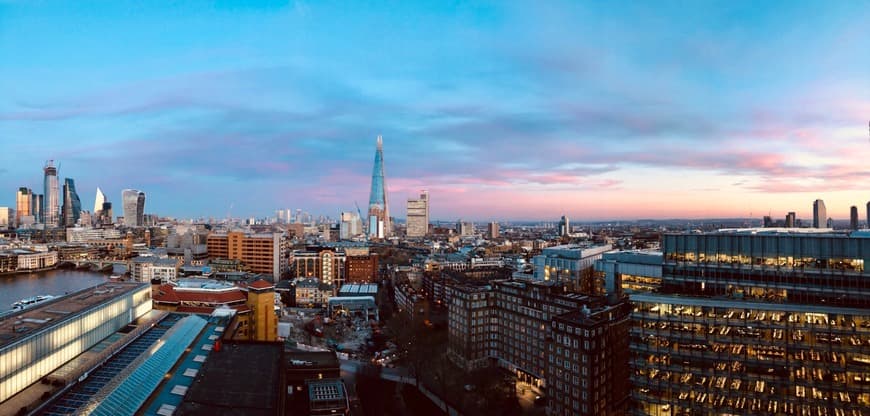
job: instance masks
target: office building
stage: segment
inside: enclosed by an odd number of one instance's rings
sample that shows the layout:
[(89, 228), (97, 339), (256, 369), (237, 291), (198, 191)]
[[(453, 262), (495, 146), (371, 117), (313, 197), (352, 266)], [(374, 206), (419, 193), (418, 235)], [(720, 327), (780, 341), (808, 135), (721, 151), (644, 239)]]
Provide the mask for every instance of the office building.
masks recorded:
[(0, 366), (3, 370), (0, 374), (0, 402), (5, 401), (20, 391), (33, 384), (142, 315), (151, 310), (150, 290), (148, 285), (128, 282), (113, 282), (104, 284), (55, 299), (43, 302), (12, 314), (0, 323)]
[(827, 217), (826, 208), (823, 200), (818, 199), (813, 202), (813, 228), (826, 228), (827, 226), (826, 221)]
[(206, 240), (208, 255), (210, 259), (221, 259), (236, 260), (242, 262), (246, 270), (255, 273), (271, 275), (275, 282), (279, 280), (282, 274), (287, 268), (287, 251), (283, 234), (279, 233), (247, 234), (242, 232), (232, 231), (225, 233), (215, 233), (209, 234)]
[(60, 222), (60, 192), (58, 178), (57, 176), (58, 172), (57, 168), (53, 165), (53, 160), (49, 160), (44, 167), (44, 203), (42, 213), (44, 220), (44, 224), (51, 227), (58, 226)]
[(15, 209), (7, 207), (0, 207), (0, 230), (14, 228), (16, 219), (15, 213)]
[(122, 191), (122, 206), (125, 225), (129, 227), (136, 227), (144, 225), (144, 219), (145, 193), (134, 189), (126, 189)]
[(429, 195), (427, 191), (423, 190), (418, 199), (409, 198), (407, 202), (407, 229), (406, 233), (408, 237), (423, 237), (428, 235), (429, 227)]
[(490, 239), (494, 239), (499, 238), (499, 224), (496, 222), (491, 222), (488, 224), (487, 231), (487, 237)]
[(75, 188), (74, 180), (71, 178), (65, 178), (63, 189), (62, 220), (63, 227), (71, 227), (75, 226), (80, 218), (81, 212), (81, 203)]
[(633, 415), (707, 414), (844, 415), (864, 415), (870, 405), (870, 384), (866, 379), (868, 364), (867, 346), (870, 339), (870, 275), (866, 267), (870, 258), (870, 235), (810, 229), (746, 229), (690, 234), (664, 234), (663, 239), (663, 266), (658, 291), (630, 294), (633, 304), (631, 337), (633, 400)]
[(369, 238), (376, 239), (383, 239), (390, 236), (392, 232), (388, 202), (387, 191), (385, 181), (382, 137), (378, 136), (372, 176), (370, 198), (368, 214), (368, 231)]
[(558, 232), (560, 236), (564, 237), (568, 236), (571, 232), (570, 222), (567, 216), (563, 215), (560, 220)]
[(786, 216), (785, 223), (785, 227), (788, 228), (794, 228), (796, 225), (796, 213), (794, 212), (789, 212)]
[(851, 206), (850, 211), (850, 229), (853, 230), (858, 230), (859, 225), (859, 221), (858, 210), (857, 206)]
[(345, 251), (346, 258), (345, 263), (345, 278), (344, 283), (366, 283), (378, 281), (379, 259), (377, 253), (370, 253), (368, 248), (355, 249), (347, 248)]
[(109, 225), (114, 223), (113, 218), (113, 211), (111, 202), (104, 202), (102, 205), (102, 209), (99, 218), (100, 223), (103, 224)]
[(44, 198), (42, 194), (31, 194), (31, 214), (34, 218), (34, 223), (44, 223), (43, 206), (44, 202)]
[(102, 216), (103, 205), (107, 202), (105, 195), (98, 186), (96, 189), (95, 202), (94, 201), (93, 216), (98, 222)]
[(16, 195), (16, 224), (20, 226), (22, 223), (22, 217), (31, 216), (31, 205), (32, 191), (28, 188), (24, 187), (20, 187)]
[(532, 259), (535, 280), (550, 281), (557, 281), (565, 283), (571, 291), (589, 294), (601, 294), (604, 289), (602, 280), (595, 275), (594, 270), (595, 262), (602, 257), (603, 253), (612, 250), (612, 245), (608, 244), (593, 245), (589, 244), (572, 244), (544, 248), (541, 254)]

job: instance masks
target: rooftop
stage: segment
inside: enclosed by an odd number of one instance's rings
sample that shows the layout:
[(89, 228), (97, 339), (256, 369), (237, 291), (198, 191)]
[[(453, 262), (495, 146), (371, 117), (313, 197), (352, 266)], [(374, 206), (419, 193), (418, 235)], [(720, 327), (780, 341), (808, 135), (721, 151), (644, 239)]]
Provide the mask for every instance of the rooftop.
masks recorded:
[(119, 296), (149, 286), (145, 283), (131, 282), (107, 282), (91, 288), (84, 289), (74, 293), (43, 302), (29, 308), (6, 315), (0, 321), (0, 348), (40, 331), (45, 330), (85, 311), (112, 300)]
[(290, 350), (285, 352), (285, 359), (288, 369), (305, 368), (309, 368), (313, 367), (318, 368), (331, 367), (340, 368), (340, 363), (334, 351), (312, 351)]
[(282, 384), (284, 370), (283, 359), (283, 344), (276, 342), (249, 342), (225, 341), (219, 351), (214, 350), (206, 360), (177, 410), (176, 414), (217, 416), (230, 415), (272, 415), (279, 414), (283, 405), (282, 399), (286, 389)]
[(378, 285), (373, 283), (371, 284), (354, 284), (352, 283), (343, 285), (339, 291), (340, 295), (368, 295), (377, 294), (378, 290)]

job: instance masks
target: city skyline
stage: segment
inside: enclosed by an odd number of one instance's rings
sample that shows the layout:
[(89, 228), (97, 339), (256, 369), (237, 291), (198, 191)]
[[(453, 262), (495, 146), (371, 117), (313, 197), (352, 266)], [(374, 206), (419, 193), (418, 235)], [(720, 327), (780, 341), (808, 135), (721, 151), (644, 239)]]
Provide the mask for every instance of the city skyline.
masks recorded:
[[(553, 7), (410, 5), (353, 9), (336, 4), (176, 5), (170, 10), (126, 2), (103, 3), (99, 14), (88, 13), (94, 6), (50, 3), (0, 3), (0, 58), (0, 137), (0, 206), (15, 207), (15, 191), (22, 186), (44, 193), (42, 166), (53, 158), (59, 165), (57, 178), (74, 178), (83, 199), (89, 202), (97, 185), (118, 204), (122, 189), (135, 188), (148, 192), (148, 212), (178, 217), (225, 217), (231, 206), (238, 216), (270, 216), (276, 208), (299, 208), (336, 217), (365, 201), (370, 189), (372, 139), (382, 133), (389, 158), (388, 199), (403, 201), (425, 188), (432, 194), (432, 219), (556, 220), (565, 213), (572, 221), (647, 218), (783, 217), (792, 210), (805, 222), (812, 217), (812, 201), (824, 199), (829, 217), (848, 220), (850, 207), (866, 205), (868, 169), (867, 120), (870, 109), (867, 44), (870, 7), (862, 4), (767, 3), (623, 5), (620, 9), (565, 3)], [(403, 219), (405, 207), (401, 202), (392, 215)]]

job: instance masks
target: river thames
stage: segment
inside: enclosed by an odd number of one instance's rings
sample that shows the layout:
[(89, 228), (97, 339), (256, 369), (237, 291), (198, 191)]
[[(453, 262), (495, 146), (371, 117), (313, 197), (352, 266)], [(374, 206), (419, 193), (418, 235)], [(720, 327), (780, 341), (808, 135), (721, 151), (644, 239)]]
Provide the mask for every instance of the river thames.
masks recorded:
[(50, 295), (59, 296), (102, 283), (109, 280), (109, 274), (88, 271), (56, 269), (42, 272), (7, 275), (0, 276), (0, 312), (10, 311), (12, 303), (24, 298), (39, 295)]

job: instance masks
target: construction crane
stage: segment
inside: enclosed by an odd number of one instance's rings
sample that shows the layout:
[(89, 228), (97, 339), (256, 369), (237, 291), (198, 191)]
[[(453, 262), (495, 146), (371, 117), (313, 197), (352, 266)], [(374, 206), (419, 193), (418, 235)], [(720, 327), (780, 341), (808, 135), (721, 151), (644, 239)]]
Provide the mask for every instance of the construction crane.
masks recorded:
[(363, 222), (363, 218), (361, 213), (361, 209), (356, 201), (354, 201), (358, 214), (359, 217), (361, 222), (364, 226), (363, 234), (365, 238), (366, 243), (368, 243), (368, 233), (366, 229), (365, 228), (365, 223)]

